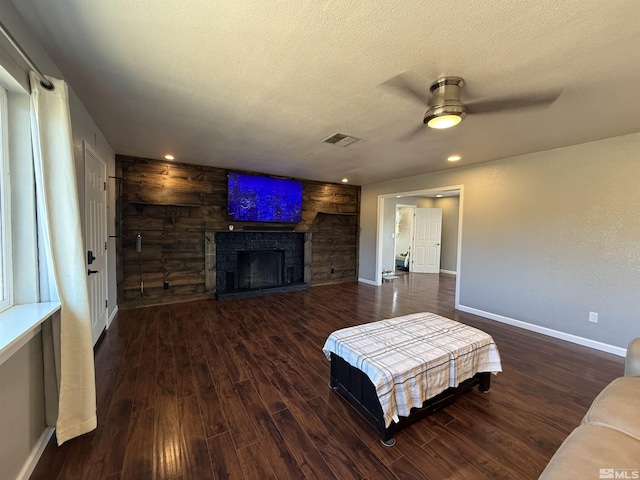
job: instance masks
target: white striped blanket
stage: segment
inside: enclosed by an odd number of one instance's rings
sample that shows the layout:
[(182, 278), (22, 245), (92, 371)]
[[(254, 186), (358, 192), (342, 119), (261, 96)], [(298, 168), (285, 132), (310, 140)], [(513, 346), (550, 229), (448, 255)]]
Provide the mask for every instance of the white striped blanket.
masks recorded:
[(495, 374), (502, 371), (499, 353), (491, 336), (477, 329), (429, 312), (421, 312), (333, 331), (326, 341), (323, 350), (328, 359), (333, 351), (347, 362), (367, 375), (375, 387), (384, 414), (386, 427), (400, 416), (409, 416), (411, 408), (422, 406), (423, 402), (473, 376), (479, 372), (491, 372)]

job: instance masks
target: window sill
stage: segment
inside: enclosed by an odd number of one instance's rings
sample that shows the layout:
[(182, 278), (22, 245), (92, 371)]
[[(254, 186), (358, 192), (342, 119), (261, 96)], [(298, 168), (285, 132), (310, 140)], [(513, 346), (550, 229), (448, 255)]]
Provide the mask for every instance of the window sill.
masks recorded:
[(40, 324), (61, 308), (58, 302), (46, 302), (13, 306), (0, 314), (0, 366), (30, 340), (40, 332)]

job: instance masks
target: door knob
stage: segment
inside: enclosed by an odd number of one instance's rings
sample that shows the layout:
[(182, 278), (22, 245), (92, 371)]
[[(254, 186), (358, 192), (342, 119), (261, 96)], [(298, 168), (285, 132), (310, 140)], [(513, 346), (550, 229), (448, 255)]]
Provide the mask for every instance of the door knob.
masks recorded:
[(96, 258), (93, 254), (93, 252), (92, 251), (88, 251), (87, 254), (87, 262), (89, 265), (93, 263), (93, 262)]
[(88, 275), (95, 274), (93, 273), (97, 273), (100, 271), (94, 270), (89, 269), (88, 271)]

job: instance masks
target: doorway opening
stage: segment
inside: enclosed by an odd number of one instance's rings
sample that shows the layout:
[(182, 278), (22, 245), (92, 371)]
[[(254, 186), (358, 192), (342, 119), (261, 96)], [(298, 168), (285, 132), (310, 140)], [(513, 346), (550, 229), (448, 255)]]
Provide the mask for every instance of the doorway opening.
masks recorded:
[[(464, 193), (463, 185), (453, 185), (421, 190), (400, 192), (378, 196), (378, 227), (376, 247), (376, 285), (382, 285), (383, 273), (390, 270), (395, 272), (400, 263), (405, 266), (405, 256), (399, 257), (404, 253), (408, 253), (407, 267), (412, 272), (411, 256), (417, 257), (417, 252), (411, 252), (398, 229), (398, 212), (404, 208), (417, 209), (442, 209), (442, 239), (441, 260), (436, 258), (435, 269), (429, 271), (456, 275), (456, 291), (455, 295), (456, 307), (459, 303), (459, 281), (461, 269), (461, 259), (462, 217)], [(415, 237), (417, 231), (414, 226), (411, 236)]]
[(411, 205), (397, 204), (395, 212), (394, 256), (395, 260), (394, 267), (394, 273), (410, 272), (411, 249), (414, 231), (414, 220), (416, 205)]

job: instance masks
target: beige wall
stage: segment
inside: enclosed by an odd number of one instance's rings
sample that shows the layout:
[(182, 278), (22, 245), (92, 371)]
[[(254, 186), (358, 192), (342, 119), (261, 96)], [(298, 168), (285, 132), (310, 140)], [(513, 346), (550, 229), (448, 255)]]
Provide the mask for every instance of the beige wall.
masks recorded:
[(434, 207), (442, 209), (442, 225), (441, 248), (441, 263), (440, 268), (449, 272), (457, 272), (457, 266), (458, 231), (459, 213), (459, 197), (443, 197), (434, 199)]
[[(376, 231), (378, 196), (398, 192), (414, 191), (451, 185), (463, 185), (463, 222), (460, 264), (457, 269), (460, 283), (460, 305), (624, 348), (631, 338), (638, 335), (640, 320), (640, 191), (640, 133), (624, 136), (466, 167), (370, 185), (361, 188), (360, 278), (375, 281)], [(588, 323), (588, 311), (599, 312), (599, 324)]]
[(44, 430), (45, 426), (43, 397), (44, 397), (41, 335), (38, 334), (0, 366), (0, 479), (15, 479), (20, 471)]

